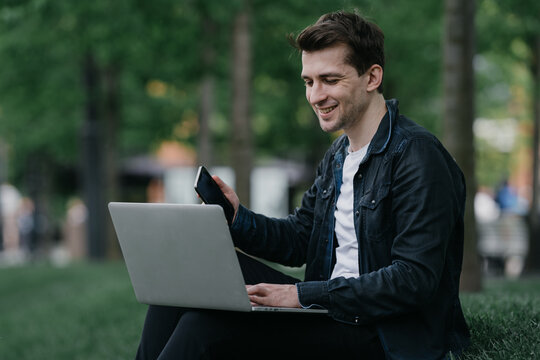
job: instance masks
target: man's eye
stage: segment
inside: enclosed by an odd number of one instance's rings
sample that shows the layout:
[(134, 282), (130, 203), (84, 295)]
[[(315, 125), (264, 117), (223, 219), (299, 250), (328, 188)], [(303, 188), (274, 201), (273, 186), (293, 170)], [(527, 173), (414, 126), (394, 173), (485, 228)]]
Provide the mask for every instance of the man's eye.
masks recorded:
[(311, 87), (313, 83), (312, 81), (305, 81), (304, 84), (306, 87)]
[(325, 82), (330, 85), (332, 85), (337, 84), (338, 80), (336, 79), (326, 79)]

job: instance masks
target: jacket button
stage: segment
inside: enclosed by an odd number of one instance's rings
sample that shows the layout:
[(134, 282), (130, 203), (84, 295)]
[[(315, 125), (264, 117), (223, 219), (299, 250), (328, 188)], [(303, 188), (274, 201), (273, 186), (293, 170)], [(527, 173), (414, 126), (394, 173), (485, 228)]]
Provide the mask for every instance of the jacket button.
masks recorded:
[(357, 210), (355, 213), (356, 216), (359, 216), (360, 214), (361, 213)]
[(326, 194), (327, 192), (326, 188), (324, 191), (323, 189), (323, 194)]
[(374, 204), (375, 204), (376, 201), (375, 200), (371, 200), (371, 203)]
[(363, 175), (360, 173), (359, 175), (358, 173), (358, 178), (361, 179), (362, 179)]
[(354, 319), (354, 322), (357, 323), (359, 322), (359, 319), (357, 315)]

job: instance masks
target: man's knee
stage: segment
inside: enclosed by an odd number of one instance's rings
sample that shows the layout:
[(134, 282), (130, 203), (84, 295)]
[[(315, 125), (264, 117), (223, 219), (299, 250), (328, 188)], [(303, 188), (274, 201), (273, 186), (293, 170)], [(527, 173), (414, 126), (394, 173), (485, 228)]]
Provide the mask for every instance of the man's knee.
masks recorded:
[(193, 310), (185, 313), (180, 320), (174, 334), (167, 347), (175, 353), (183, 358), (201, 359), (212, 358), (224, 358), (235, 353), (235, 339), (230, 330), (230, 321), (227, 320), (227, 314), (215, 311)]

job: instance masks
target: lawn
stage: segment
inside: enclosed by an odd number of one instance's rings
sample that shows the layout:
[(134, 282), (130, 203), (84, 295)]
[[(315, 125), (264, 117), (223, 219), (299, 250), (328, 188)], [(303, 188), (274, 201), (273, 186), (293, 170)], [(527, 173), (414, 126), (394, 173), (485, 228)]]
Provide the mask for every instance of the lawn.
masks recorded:
[[(57, 268), (45, 264), (11, 268), (0, 268), (0, 360), (16, 359), (133, 359), (145, 315), (145, 306), (136, 302), (125, 267), (121, 262), (104, 263), (84, 263)], [(463, 294), (462, 298), (465, 314), (471, 328), (473, 344), (463, 359), (540, 359), (540, 278), (527, 278), (517, 281), (493, 279), (485, 281), (485, 291), (477, 294)]]
[(97, 264), (77, 264), (62, 268), (57, 268), (45, 265), (0, 269), (0, 359), (56, 359), (133, 359), (145, 313), (145, 306), (136, 302), (125, 267), (121, 262)]
[(467, 353), (463, 358), (468, 360), (491, 359), (509, 360), (526, 359), (540, 359), (540, 277), (519, 279), (518, 281), (495, 279), (485, 281), (485, 290), (477, 294), (463, 294), (461, 298), (465, 316), (471, 329), (472, 339), (472, 344)]

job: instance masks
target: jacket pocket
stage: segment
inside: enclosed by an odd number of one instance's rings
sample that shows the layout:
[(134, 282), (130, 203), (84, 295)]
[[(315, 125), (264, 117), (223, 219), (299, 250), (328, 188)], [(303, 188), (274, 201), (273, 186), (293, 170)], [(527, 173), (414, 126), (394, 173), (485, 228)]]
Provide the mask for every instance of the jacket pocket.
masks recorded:
[(328, 226), (327, 214), (329, 209), (329, 205), (333, 198), (334, 193), (334, 189), (333, 178), (327, 177), (320, 177), (315, 180), (316, 193), (316, 197), (314, 211), (314, 217), (313, 230), (319, 232), (317, 231), (322, 231), (325, 237), (328, 235), (325, 232)]
[(317, 178), (315, 182), (316, 188), (317, 190), (315, 210), (316, 214), (320, 210), (325, 210), (328, 206), (328, 204), (331, 200), (334, 193), (334, 186), (332, 178)]
[(361, 226), (365, 231), (365, 235), (368, 241), (379, 241), (389, 236), (389, 232), (391, 228), (392, 219), (390, 218), (391, 210), (390, 184), (383, 184), (368, 190), (367, 190), (360, 200), (360, 204), (363, 213)]
[(333, 194), (333, 179), (329, 177), (320, 177), (315, 180), (315, 184), (317, 189), (317, 199), (322, 198), (320, 199), (325, 199), (329, 197), (329, 196)]

